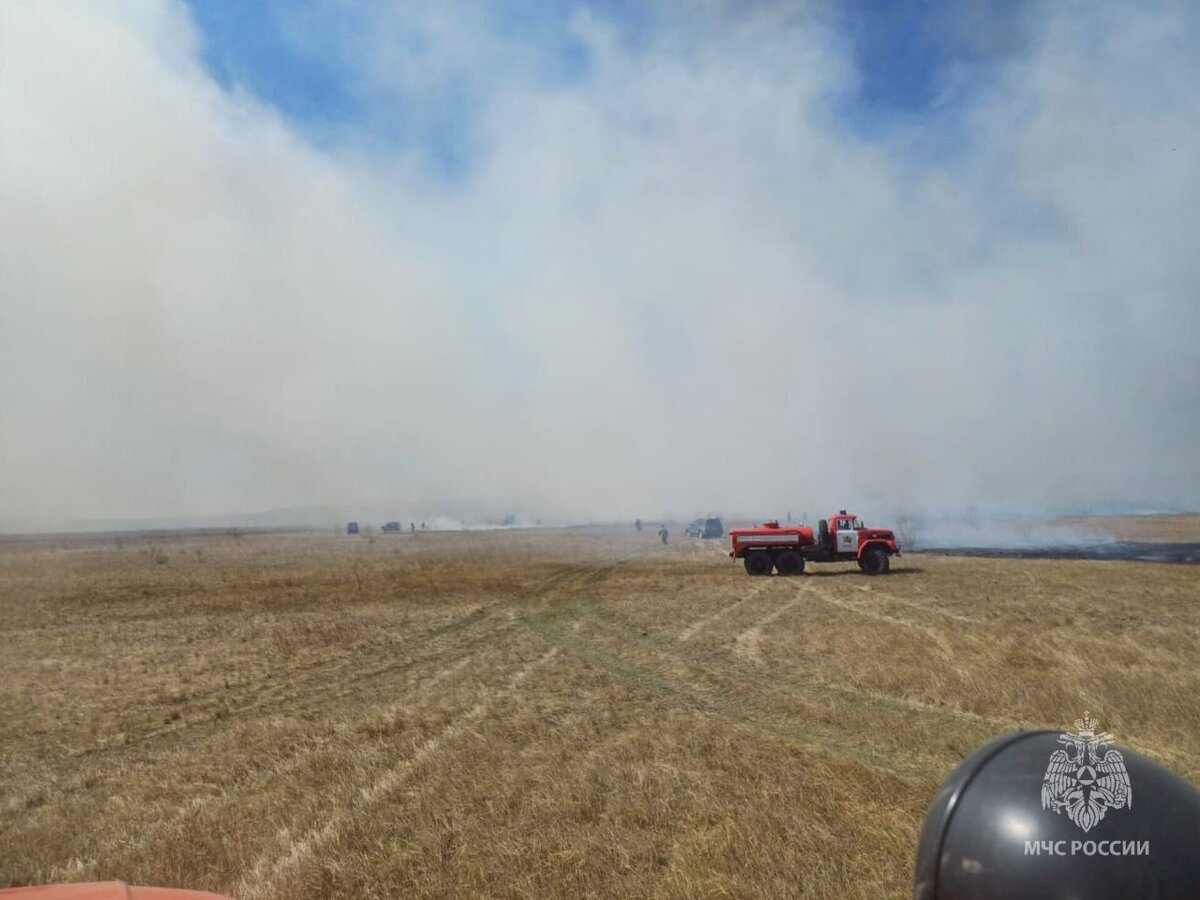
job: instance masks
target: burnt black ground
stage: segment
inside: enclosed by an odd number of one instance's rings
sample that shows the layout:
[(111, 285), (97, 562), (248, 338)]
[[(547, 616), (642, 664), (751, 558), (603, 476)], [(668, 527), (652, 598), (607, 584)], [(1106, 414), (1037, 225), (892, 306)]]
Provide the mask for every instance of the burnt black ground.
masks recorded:
[(1042, 559), (1086, 559), (1139, 561), (1200, 564), (1200, 543), (1167, 543), (1114, 541), (1087, 545), (1041, 546), (999, 548), (983, 547), (957, 547), (941, 548), (912, 552), (957, 556), (969, 556)]

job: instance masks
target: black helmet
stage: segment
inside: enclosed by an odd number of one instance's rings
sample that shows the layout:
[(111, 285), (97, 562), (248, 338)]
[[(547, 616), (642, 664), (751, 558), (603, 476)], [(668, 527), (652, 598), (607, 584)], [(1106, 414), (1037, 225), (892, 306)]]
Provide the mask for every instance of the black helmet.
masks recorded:
[(1200, 898), (1200, 793), (1184, 780), (1133, 751), (1109, 749), (1110, 736), (1082, 730), (1078, 736), (1049, 731), (1009, 733), (982, 746), (960, 764), (939, 788), (929, 808), (918, 846), (914, 875), (915, 900), (985, 900), (1133, 898), (1164, 900)]

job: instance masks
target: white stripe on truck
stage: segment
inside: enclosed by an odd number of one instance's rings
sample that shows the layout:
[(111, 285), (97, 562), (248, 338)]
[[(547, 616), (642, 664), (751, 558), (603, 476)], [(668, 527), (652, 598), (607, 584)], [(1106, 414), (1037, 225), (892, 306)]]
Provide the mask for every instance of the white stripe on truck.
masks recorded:
[(769, 543), (773, 544), (784, 543), (797, 543), (800, 539), (800, 535), (796, 534), (779, 534), (777, 535), (737, 535), (736, 538), (739, 543)]

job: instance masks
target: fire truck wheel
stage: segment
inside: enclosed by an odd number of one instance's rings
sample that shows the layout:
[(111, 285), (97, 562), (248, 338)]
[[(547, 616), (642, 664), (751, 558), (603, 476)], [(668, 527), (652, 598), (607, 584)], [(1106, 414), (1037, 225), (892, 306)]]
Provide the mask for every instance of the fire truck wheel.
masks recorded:
[(784, 550), (777, 555), (775, 562), (776, 569), (780, 575), (787, 576), (798, 575), (802, 573), (804, 569), (804, 559), (800, 554), (793, 550)]
[(748, 574), (754, 576), (764, 576), (770, 573), (772, 566), (772, 562), (768, 553), (761, 551), (746, 553), (744, 560), (744, 565)]
[(861, 569), (868, 575), (886, 574), (890, 568), (890, 562), (887, 552), (877, 547), (869, 547), (863, 554), (859, 563)]

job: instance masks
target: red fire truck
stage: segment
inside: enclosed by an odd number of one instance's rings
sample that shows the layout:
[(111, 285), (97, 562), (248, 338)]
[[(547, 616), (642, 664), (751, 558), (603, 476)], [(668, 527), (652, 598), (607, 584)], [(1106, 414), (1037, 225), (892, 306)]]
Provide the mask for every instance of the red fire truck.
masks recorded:
[(886, 574), (890, 568), (890, 557), (901, 553), (892, 530), (866, 527), (857, 516), (841, 510), (836, 514), (820, 521), (816, 536), (810, 525), (781, 526), (778, 521), (770, 521), (756, 527), (737, 527), (730, 530), (732, 546), (730, 557), (742, 559), (747, 573), (758, 576), (771, 574), (772, 568), (781, 575), (798, 575), (803, 573), (806, 561), (817, 562), (857, 561), (862, 571), (870, 575)]

